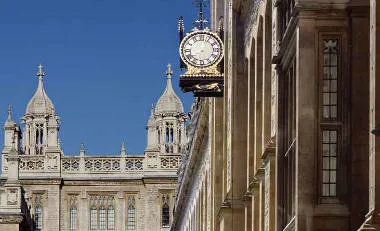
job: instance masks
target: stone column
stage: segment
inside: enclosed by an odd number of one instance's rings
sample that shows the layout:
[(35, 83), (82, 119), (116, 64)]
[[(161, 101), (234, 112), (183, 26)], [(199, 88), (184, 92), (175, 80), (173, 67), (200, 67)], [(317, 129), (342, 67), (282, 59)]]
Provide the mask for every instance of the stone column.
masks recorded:
[(366, 2), (360, 0), (356, 2), (358, 5), (351, 8), (351, 53), (351, 79), (347, 79), (351, 82), (351, 95), (350, 112), (351, 142), (350, 146), (351, 150), (351, 179), (348, 179), (348, 182), (351, 187), (351, 194), (348, 198), (351, 202), (350, 216), (351, 218), (351, 228), (356, 230), (363, 222), (364, 217), (368, 211), (368, 201), (369, 173), (368, 169), (369, 163), (369, 157), (368, 153), (369, 149), (369, 95), (369, 51), (369, 26), (362, 25), (369, 25), (369, 8)]
[[(371, 130), (380, 128), (380, 81), (376, 79), (380, 77), (379, 71), (380, 69), (380, 16), (380, 4), (377, 4), (376, 0), (371, 0), (370, 11), (370, 85), (370, 124), (369, 129)], [(369, 134), (369, 212), (367, 215), (367, 219), (364, 225), (362, 226), (363, 230), (373, 230), (373, 228), (380, 231), (380, 190), (376, 190), (376, 188), (380, 188), (380, 158), (375, 158), (380, 156), (380, 136), (378, 135)]]
[(296, 88), (296, 135), (297, 139), (296, 150), (296, 174), (295, 179), (296, 191), (295, 200), (296, 212), (295, 229), (300, 230), (311, 231), (313, 222), (313, 209), (315, 185), (315, 168), (316, 170), (315, 156), (317, 152), (317, 143), (316, 145), (318, 119), (317, 90), (318, 78), (315, 66), (317, 62), (315, 52), (316, 42), (315, 19), (309, 12), (300, 11), (299, 14), (299, 21), (296, 30), (296, 59), (297, 63)]
[(78, 222), (79, 228), (78, 230), (89, 230), (89, 224), (90, 218), (89, 207), (87, 197), (87, 193), (84, 188), (82, 191), (80, 197), (78, 198), (79, 216)]

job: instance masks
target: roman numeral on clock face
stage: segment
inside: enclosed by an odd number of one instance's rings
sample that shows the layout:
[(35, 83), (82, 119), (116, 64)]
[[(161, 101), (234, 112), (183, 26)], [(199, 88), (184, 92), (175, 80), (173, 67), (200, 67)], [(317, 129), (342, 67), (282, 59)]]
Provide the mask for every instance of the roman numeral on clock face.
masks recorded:
[(214, 60), (219, 56), (215, 54), (212, 54), (210, 58), (212, 58)]
[(190, 53), (188, 54), (186, 54), (185, 57), (189, 60), (191, 61), (195, 59)]

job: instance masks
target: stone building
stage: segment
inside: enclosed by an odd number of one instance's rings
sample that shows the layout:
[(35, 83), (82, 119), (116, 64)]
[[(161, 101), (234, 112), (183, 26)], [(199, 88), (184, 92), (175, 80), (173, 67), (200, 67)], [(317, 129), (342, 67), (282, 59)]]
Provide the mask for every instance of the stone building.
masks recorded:
[(295, 230), (306, 231), (380, 230), (378, 178), (379, 158), (374, 158), (380, 150), (380, 138), (370, 133), (380, 134), (380, 119), (378, 95), (380, 91), (377, 70), (380, 66), (380, 61), (376, 57), (380, 50), (379, 20), (380, 6), (373, 0), (211, 0), (211, 30), (216, 31), (219, 19), (223, 16), (224, 28), (224, 96), (220, 98), (204, 98), (196, 100), (192, 120), (189, 126), (189, 144), (180, 169), (172, 230), (240, 230)]
[[(30, 227), (34, 230), (54, 231), (93, 230), (169, 230), (172, 222), (173, 197), (177, 179), (177, 170), (181, 160), (181, 155), (186, 139), (184, 110), (181, 101), (172, 88), (171, 78), (173, 73), (169, 63), (167, 71), (167, 84), (164, 92), (151, 112), (147, 125), (147, 144), (144, 154), (135, 155), (127, 154), (123, 144), (119, 155), (87, 155), (83, 144), (78, 155), (68, 155), (63, 152), (59, 139), (59, 124), (60, 118), (57, 114), (53, 103), (46, 93), (44, 86), (44, 74), (41, 64), (37, 73), (38, 81), (38, 88), (27, 106), (25, 115), (22, 117), (23, 129), (13, 120), (11, 109), (4, 127), (5, 139), (2, 154), (2, 171), (1, 178), (4, 186), (0, 190), (0, 230), (19, 230), (18, 227)], [(25, 228), (20, 230), (30, 230)]]

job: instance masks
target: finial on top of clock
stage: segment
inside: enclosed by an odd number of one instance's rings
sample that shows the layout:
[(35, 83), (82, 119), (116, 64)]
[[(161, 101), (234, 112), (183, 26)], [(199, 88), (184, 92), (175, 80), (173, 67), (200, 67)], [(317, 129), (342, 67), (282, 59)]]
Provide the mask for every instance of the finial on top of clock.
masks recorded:
[(206, 6), (206, 0), (194, 0), (193, 3), (198, 5), (196, 6), (199, 7), (199, 13), (198, 18), (195, 22), (194, 25), (196, 28), (197, 26), (199, 30), (203, 30), (204, 29), (204, 25), (208, 22), (204, 16), (204, 12), (203, 11)]

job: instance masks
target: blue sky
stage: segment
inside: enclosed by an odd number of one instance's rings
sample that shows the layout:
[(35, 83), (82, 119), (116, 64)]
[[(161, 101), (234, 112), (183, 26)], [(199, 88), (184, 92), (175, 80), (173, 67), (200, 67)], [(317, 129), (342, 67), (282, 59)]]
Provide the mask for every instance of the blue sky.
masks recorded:
[[(126, 141), (127, 153), (143, 153), (146, 143), (146, 134), (145, 127), (150, 111), (150, 105), (158, 100), (165, 87), (165, 70), (168, 62), (173, 64), (175, 72), (173, 82), (176, 91), (182, 100), (187, 112), (194, 96), (190, 93), (183, 94), (178, 87), (179, 70), (178, 65), (178, 47), (177, 20), (180, 15), (184, 15), (186, 31), (192, 27), (192, 22), (196, 15), (196, 9), (191, 0), (152, 0), (142, 1), (120, 0), (11, 0), (0, 2), (0, 121), (6, 121), (8, 104), (14, 107), (14, 118), (19, 122), (19, 118), (24, 115), (27, 103), (34, 93), (37, 86), (37, 64), (42, 63), (45, 67), (45, 89), (55, 105), (57, 113), (61, 118), (61, 127), (60, 136), (65, 154), (77, 153), (81, 142), (85, 143), (87, 153), (100, 154), (115, 154), (119, 152), (122, 141)], [(3, 133), (0, 134), (0, 145), (3, 146)]]

